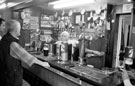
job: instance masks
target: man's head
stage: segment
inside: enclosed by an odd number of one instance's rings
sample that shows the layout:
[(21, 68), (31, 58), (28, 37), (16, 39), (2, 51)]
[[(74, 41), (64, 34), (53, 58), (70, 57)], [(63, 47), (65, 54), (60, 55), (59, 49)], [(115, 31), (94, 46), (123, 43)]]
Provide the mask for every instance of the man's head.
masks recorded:
[(10, 20), (9, 22), (8, 20), (6, 27), (7, 25), (8, 32), (14, 34), (16, 36), (20, 36), (20, 31), (21, 27), (20, 23), (16, 20)]
[(5, 20), (1, 18), (0, 19), (0, 31), (5, 33), (6, 32), (5, 27)]
[(104, 27), (98, 27), (96, 31), (96, 35), (99, 37), (100, 37), (104, 36), (105, 32), (105, 31)]
[(61, 40), (63, 41), (67, 41), (68, 40), (70, 36), (69, 32), (65, 31), (63, 31), (60, 35)]

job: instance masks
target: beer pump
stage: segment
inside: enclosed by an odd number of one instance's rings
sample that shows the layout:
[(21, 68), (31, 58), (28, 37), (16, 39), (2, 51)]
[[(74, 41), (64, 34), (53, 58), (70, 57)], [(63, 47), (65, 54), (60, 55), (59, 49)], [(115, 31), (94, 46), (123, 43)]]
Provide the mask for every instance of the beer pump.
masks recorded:
[(86, 64), (85, 61), (85, 35), (83, 35), (80, 40), (79, 45), (79, 65), (82, 66)]
[(64, 63), (68, 62), (68, 43), (62, 43), (61, 48), (61, 59), (62, 63)]
[[(79, 65), (82, 66), (86, 65), (86, 62), (85, 62), (85, 32), (84, 31), (85, 30), (85, 23), (82, 23), (82, 29), (83, 31), (82, 31), (82, 36), (79, 44)], [(85, 13), (85, 9), (84, 9), (81, 11), (81, 15), (84, 16), (84, 13)], [(82, 21), (82, 22), (84, 22)], [(83, 17), (82, 18), (83, 18)], [(83, 19), (82, 19), (83, 20)]]
[(50, 43), (49, 46), (49, 56), (53, 56), (53, 43)]
[(64, 64), (68, 62), (68, 43), (61, 42), (60, 44), (57, 44), (57, 55), (58, 63), (60, 63)]
[(57, 57), (58, 63), (59, 63), (61, 55), (61, 45), (59, 44), (55, 45), (57, 46), (56, 49), (57, 47), (56, 52), (57, 50), (56, 54), (57, 52)]
[(56, 43), (55, 45), (54, 41), (51, 41), (49, 44), (49, 56), (53, 56), (56, 55)]

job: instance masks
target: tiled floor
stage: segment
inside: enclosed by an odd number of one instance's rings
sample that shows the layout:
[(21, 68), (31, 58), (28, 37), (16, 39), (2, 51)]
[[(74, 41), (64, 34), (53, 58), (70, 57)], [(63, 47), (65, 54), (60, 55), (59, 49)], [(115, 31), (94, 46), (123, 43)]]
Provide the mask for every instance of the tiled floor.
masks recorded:
[(30, 84), (24, 80), (23, 81), (23, 85), (21, 86), (30, 86)]

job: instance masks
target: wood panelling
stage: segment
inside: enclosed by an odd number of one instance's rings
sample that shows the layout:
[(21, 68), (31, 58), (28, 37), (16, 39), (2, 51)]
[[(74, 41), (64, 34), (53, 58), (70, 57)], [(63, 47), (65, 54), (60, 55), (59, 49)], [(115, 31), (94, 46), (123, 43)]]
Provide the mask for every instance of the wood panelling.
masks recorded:
[[(33, 65), (29, 70), (30, 71), (35, 75), (42, 79), (44, 81), (48, 83), (53, 86), (78, 86), (82, 86), (80, 85), (79, 84), (78, 82), (78, 84), (76, 83), (75, 82), (70, 80), (65, 77), (61, 76), (62, 72), (59, 76), (59, 74), (56, 73), (58, 72), (52, 72), (54, 71), (58, 71), (55, 69), (50, 68), (50, 70), (47, 69), (39, 66), (37, 65)], [(85, 85), (83, 85), (83, 86), (87, 86)], [(29, 69), (25, 69), (27, 70)], [(50, 71), (51, 70), (53, 71)]]

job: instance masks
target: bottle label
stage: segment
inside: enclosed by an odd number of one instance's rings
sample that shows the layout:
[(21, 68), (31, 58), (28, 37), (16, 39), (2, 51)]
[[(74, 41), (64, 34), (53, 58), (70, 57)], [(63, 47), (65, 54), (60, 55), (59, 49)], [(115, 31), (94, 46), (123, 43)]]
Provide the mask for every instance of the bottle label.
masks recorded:
[(134, 64), (133, 63), (133, 60), (131, 58), (127, 58), (126, 60), (125, 58), (125, 64), (130, 65)]
[(128, 58), (132, 58), (133, 56), (133, 47), (129, 46), (128, 45), (125, 49), (125, 57)]

